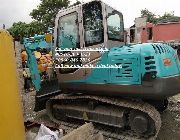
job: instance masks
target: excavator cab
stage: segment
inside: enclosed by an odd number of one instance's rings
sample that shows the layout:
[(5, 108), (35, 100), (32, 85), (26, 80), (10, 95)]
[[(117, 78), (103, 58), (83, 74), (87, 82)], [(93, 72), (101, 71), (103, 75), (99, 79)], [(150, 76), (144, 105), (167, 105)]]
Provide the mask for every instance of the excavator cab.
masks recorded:
[[(122, 13), (119, 12), (102, 2), (98, 0), (97, 0), (82, 4), (81, 5), (66, 9), (59, 12), (56, 19), (55, 36), (55, 47), (61, 48), (62, 49), (66, 48), (70, 49), (71, 48), (75, 49), (78, 48), (82, 49), (89, 48), (99, 48), (103, 47), (110, 48), (121, 43), (124, 44), (124, 29), (123, 18)], [(96, 56), (98, 55), (97, 53)]]
[[(111, 48), (115, 46), (122, 46), (125, 44), (124, 33), (123, 15), (118, 11), (112, 8), (106, 4), (98, 0), (97, 0), (82, 4), (81, 5), (66, 9), (59, 12), (56, 19), (55, 34), (55, 42), (56, 52), (58, 56), (58, 63), (56, 63), (58, 68), (56, 71), (59, 82), (60, 88), (62, 90), (64, 86), (64, 82), (69, 81), (77, 80), (78, 81), (85, 79), (91, 74), (93, 69), (92, 66), (96, 66), (106, 51)], [(74, 86), (65, 84), (67, 85), (72, 91), (74, 89), (70, 88)], [(88, 68), (84, 68), (85, 65)]]
[[(57, 79), (50, 81), (42, 82), (41, 87), (39, 91), (37, 91), (36, 100), (35, 110), (37, 111), (43, 109), (45, 106), (45, 104), (48, 99), (61, 93), (61, 85), (57, 84), (62, 82), (60, 81), (75, 80), (84, 79), (87, 75), (91, 73), (92, 69), (90, 68), (64, 68), (72, 65), (74, 66), (79, 65), (83, 66), (89, 64), (95, 65), (99, 60), (105, 52), (104, 50), (109, 49), (120, 44), (123, 45), (125, 44), (124, 34), (124, 30), (123, 15), (118, 11), (112, 8), (106, 4), (98, 0), (95, 0), (90, 2), (81, 4), (73, 7), (71, 7), (65, 10), (61, 10), (56, 17), (54, 33), (54, 46), (56, 50), (64, 50), (62, 51), (56, 51), (59, 57), (54, 56), (55, 58)], [(58, 68), (58, 66), (63, 64), (63, 66)], [(77, 49), (85, 51), (77, 51)]]

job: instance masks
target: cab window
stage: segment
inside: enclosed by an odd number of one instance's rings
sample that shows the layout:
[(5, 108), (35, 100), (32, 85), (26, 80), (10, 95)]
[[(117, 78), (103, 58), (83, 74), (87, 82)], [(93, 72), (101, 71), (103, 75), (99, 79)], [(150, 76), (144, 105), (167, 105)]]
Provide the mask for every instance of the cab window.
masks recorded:
[(124, 31), (123, 22), (123, 18), (122, 14), (108, 6), (106, 6), (107, 16), (108, 33), (108, 39), (111, 40), (124, 41)]
[(103, 25), (102, 10), (101, 3), (97, 1), (93, 1), (93, 2), (85, 4), (83, 7), (83, 19), (84, 29), (84, 33), (85, 43), (86, 47), (91, 45), (98, 44), (102, 42), (103, 42)]
[(64, 16), (59, 19), (59, 25), (58, 42), (58, 47), (62, 48), (62, 49), (66, 48), (71, 49), (71, 48), (75, 48), (79, 47), (79, 35), (78, 24), (77, 13), (72, 13), (68, 15), (66, 15)]

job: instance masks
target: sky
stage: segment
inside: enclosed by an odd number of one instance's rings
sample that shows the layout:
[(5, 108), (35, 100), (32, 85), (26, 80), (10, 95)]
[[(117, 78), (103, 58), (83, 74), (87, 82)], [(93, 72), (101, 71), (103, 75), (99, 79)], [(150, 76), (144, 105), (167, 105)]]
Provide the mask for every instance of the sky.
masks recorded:
[[(150, 11), (157, 15), (162, 15), (166, 12), (170, 12), (174, 11), (175, 16), (180, 16), (180, 0), (102, 0), (106, 3), (119, 11), (123, 13), (125, 26), (127, 28), (133, 25), (134, 24), (134, 20), (135, 18), (140, 16), (140, 10), (146, 8)], [(37, 8), (37, 6), (40, 2), (40, 0), (0, 0), (0, 29), (4, 23), (8, 29), (11, 25), (12, 27), (13, 22), (23, 21), (28, 23), (32, 21), (31, 16), (30, 18), (29, 14), (33, 9)], [(83, 0), (83, 2), (86, 2), (90, 0), (88, 0)], [(72, 3), (76, 1), (77, 0), (70, 0), (73, 2)]]

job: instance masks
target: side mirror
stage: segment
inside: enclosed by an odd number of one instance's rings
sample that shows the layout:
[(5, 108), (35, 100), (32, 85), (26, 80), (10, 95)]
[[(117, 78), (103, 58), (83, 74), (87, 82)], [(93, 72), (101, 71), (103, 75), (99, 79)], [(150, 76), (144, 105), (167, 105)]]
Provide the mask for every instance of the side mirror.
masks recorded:
[(47, 43), (51, 43), (52, 41), (52, 37), (51, 33), (46, 33), (45, 36), (45, 40)]

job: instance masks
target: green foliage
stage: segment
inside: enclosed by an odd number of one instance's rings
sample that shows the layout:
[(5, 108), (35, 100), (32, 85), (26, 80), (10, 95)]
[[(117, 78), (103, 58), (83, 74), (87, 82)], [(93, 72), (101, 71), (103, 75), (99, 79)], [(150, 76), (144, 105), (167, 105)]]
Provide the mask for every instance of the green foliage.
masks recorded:
[[(66, 8), (69, 6), (70, 2), (69, 0), (41, 0), (41, 2), (37, 8), (38, 9), (33, 9), (30, 15), (30, 16), (35, 20), (28, 24), (27, 24), (24, 22), (18, 21), (20, 22), (14, 23), (13, 23), (12, 27), (8, 29), (11, 34), (14, 38), (22, 41), (23, 37), (28, 37), (33, 36), (36, 34), (42, 34), (46, 32), (49, 26), (50, 27), (54, 27), (55, 18), (60, 9), (65, 8)], [(80, 4), (80, 1), (77, 0), (74, 4), (70, 5), (73, 6)]]
[(35, 21), (30, 22), (32, 23), (27, 24), (24, 22), (20, 22), (22, 21), (15, 23), (13, 23), (12, 27), (8, 29), (8, 30), (13, 37), (18, 40), (21, 40), (22, 42), (23, 37), (27, 37), (34, 36), (36, 34), (42, 34), (47, 31), (43, 24), (41, 22)]
[(159, 17), (159, 19), (167, 19), (173, 17), (174, 17), (174, 11), (172, 12), (165, 12), (164, 15)]
[(16, 39), (17, 39), (21, 38), (21, 40), (24, 35), (25, 37), (25, 29), (27, 28), (27, 24), (24, 22), (20, 22), (22, 21), (15, 23), (13, 23), (12, 27), (8, 29), (8, 30), (12, 36)]
[(27, 34), (29, 36), (34, 36), (34, 34), (42, 34), (46, 32), (47, 30), (47, 29), (42, 22), (36, 21), (32, 21), (29, 25), (28, 23)]
[(156, 15), (148, 10), (149, 9), (144, 8), (146, 9), (141, 10), (141, 17), (146, 17), (147, 18), (147, 22), (150, 22), (156, 24), (160, 22), (162, 22), (166, 21), (175, 17), (174, 14), (174, 12), (165, 12), (163, 16), (157, 15)]
[(157, 23), (157, 18), (155, 14), (151, 12), (147, 9), (146, 8), (142, 10), (141, 11), (141, 17), (146, 17), (147, 18), (147, 22), (156, 23)]
[(180, 22), (180, 17), (178, 17), (174, 15), (174, 12), (165, 12), (165, 14), (163, 16), (159, 17), (158, 22), (161, 23), (174, 22)]
[(31, 13), (30, 12), (30, 16), (34, 19), (43, 23), (45, 27), (51, 26), (49, 27), (54, 27), (54, 24), (55, 18), (60, 9), (65, 8), (67, 8), (70, 3), (70, 1), (68, 0), (41, 0), (41, 1), (40, 5), (36, 8), (38, 9), (33, 9)]

